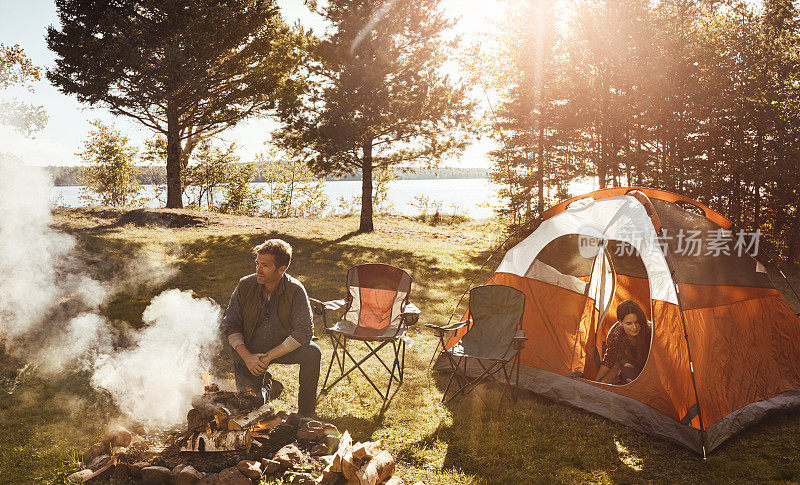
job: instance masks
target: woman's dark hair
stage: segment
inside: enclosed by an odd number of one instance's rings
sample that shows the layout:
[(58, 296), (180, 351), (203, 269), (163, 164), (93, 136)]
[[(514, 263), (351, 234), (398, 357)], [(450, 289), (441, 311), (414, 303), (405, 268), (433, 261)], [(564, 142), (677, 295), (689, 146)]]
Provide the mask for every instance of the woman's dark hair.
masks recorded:
[(647, 319), (641, 306), (633, 300), (625, 300), (618, 305), (616, 312), (617, 320), (620, 322), (628, 315), (633, 313), (636, 314), (638, 322), (640, 326), (645, 326), (647, 322)]

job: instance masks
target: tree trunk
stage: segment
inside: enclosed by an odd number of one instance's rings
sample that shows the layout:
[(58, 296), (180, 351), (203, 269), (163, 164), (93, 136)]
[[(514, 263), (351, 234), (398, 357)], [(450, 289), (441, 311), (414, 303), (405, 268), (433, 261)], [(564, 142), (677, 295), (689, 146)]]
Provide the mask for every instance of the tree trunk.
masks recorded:
[(540, 124), (538, 136), (537, 170), (538, 174), (538, 179), (537, 179), (539, 194), (538, 193), (537, 215), (541, 216), (544, 211), (544, 136), (543, 129)]
[(362, 197), (360, 223), (359, 232), (371, 232), (374, 230), (373, 221), (373, 202), (372, 198), (373, 186), (372, 144), (370, 139), (363, 144), (362, 173)]
[(800, 259), (800, 207), (795, 208), (795, 214), (794, 219), (789, 237), (789, 245), (787, 257), (787, 263), (793, 264)]
[(168, 108), (167, 119), (167, 200), (166, 208), (183, 208), (182, 198), (181, 167), (181, 146), (178, 125), (177, 113), (174, 108)]

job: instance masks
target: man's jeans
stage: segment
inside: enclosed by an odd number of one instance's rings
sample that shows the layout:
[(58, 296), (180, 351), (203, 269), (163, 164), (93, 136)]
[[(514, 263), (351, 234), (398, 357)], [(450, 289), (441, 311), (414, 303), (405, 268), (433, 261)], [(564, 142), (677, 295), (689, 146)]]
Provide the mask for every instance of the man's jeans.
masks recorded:
[[(316, 402), (316, 394), (320, 372), (321, 351), (313, 341), (272, 361), (271, 364), (300, 364), (299, 376), (298, 413), (305, 416), (311, 415), (315, 412)], [(242, 360), (237, 355), (234, 361), (234, 371), (237, 390), (241, 392), (250, 389), (261, 395), (264, 401), (269, 400), (270, 386), (269, 379), (264, 379), (269, 373), (259, 376), (252, 375)]]

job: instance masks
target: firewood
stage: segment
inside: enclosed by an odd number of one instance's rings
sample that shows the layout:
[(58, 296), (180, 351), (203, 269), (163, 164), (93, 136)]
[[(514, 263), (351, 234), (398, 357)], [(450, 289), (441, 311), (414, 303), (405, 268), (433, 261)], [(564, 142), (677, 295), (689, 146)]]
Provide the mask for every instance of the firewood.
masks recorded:
[(388, 451), (385, 450), (380, 452), (367, 463), (357, 470), (352, 477), (350, 477), (347, 483), (349, 485), (376, 485), (392, 476), (395, 470), (395, 462), (392, 456)]
[(341, 472), (348, 480), (353, 477), (358, 470), (362, 465), (361, 461), (354, 458), (352, 452), (352, 448), (343, 454), (341, 462)]
[[(267, 431), (283, 423), (283, 419), (280, 415), (276, 415), (268, 419), (264, 420), (260, 418), (254, 423), (250, 423), (249, 427), (256, 432)], [(238, 426), (238, 422), (234, 424)]]
[(352, 453), (354, 458), (358, 460), (368, 460), (372, 458), (378, 454), (381, 450), (380, 449), (381, 442), (379, 441), (371, 442), (359, 443), (353, 447)]
[(235, 421), (234, 427), (238, 426), (241, 429), (246, 429), (252, 427), (260, 420), (267, 421), (274, 418), (275, 416), (274, 408), (268, 404), (264, 404), (264, 405), (246, 414), (237, 414), (229, 418), (229, 430), (230, 428), (230, 421)]
[(229, 429), (228, 424), (229, 419), (231, 413), (224, 407), (220, 407), (214, 411), (214, 420), (216, 424), (217, 429), (222, 430)]
[(182, 447), (180, 451), (190, 451), (194, 452), (201, 451), (209, 452), (224, 451), (249, 451), (252, 443), (252, 437), (248, 431), (212, 431), (206, 430), (206, 431), (193, 433), (186, 444)]
[(212, 419), (208, 415), (203, 413), (195, 408), (193, 408), (188, 411), (187, 416), (188, 430), (191, 431), (205, 427), (205, 425)]
[(342, 461), (345, 454), (347, 452), (352, 448), (352, 439), (348, 431), (345, 431), (340, 440), (339, 445), (334, 455), (331, 465), (331, 471), (339, 473), (342, 472)]

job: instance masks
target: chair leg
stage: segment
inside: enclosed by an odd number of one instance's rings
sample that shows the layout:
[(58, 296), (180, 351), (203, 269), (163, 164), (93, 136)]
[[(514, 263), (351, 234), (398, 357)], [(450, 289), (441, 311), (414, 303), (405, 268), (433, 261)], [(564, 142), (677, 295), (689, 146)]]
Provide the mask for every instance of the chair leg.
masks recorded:
[[(402, 384), (403, 375), (403, 370), (402, 366), (404, 363), (404, 358), (405, 342), (401, 340), (399, 341), (392, 341), (392, 344), (394, 352), (394, 359), (391, 372), (390, 370), (389, 382), (387, 387), (385, 400), (388, 398), (392, 383), (395, 378), (395, 368), (398, 372), (397, 377), (398, 385)], [(400, 357), (401, 351), (403, 355), (403, 364), (401, 364)]]
[[(322, 388), (322, 392), (326, 392), (329, 388), (327, 387), (327, 383), (330, 375), (334, 360), (339, 361), (339, 366), (341, 370), (341, 360), (338, 355), (339, 339), (333, 334), (329, 334), (333, 348), (332, 353), (331, 359)], [(340, 374), (344, 371), (342, 370)]]
[(362, 364), (367, 361), (370, 357), (375, 356), (390, 373), (391, 371), (381, 359), (378, 353), (389, 341), (385, 341), (376, 347), (367, 346), (371, 351), (358, 362), (353, 356), (344, 343), (339, 345), (342, 350), (344, 356), (341, 358), (349, 358), (354, 365), (344, 372), (328, 386), (322, 390), (325, 391), (331, 388), (356, 369), (363, 375), (384, 401), (388, 398), (388, 395), (384, 395), (362, 367)]
[(447, 394), (449, 390), (453, 380), (459, 370), (459, 366), (463, 357), (459, 357), (458, 362), (454, 362), (453, 356), (448, 352), (445, 354), (447, 355), (451, 365), (452, 371), (442, 397), (442, 404), (450, 401), (446, 400)]

